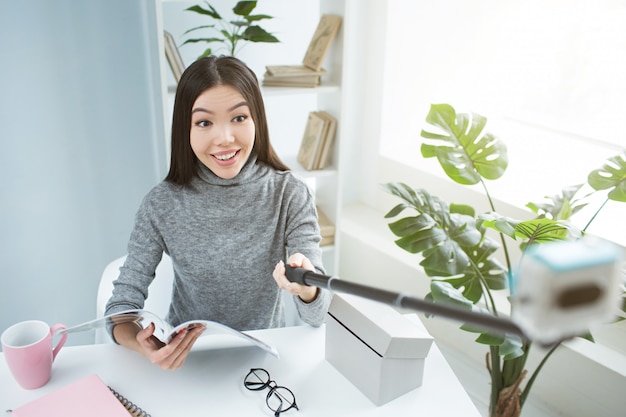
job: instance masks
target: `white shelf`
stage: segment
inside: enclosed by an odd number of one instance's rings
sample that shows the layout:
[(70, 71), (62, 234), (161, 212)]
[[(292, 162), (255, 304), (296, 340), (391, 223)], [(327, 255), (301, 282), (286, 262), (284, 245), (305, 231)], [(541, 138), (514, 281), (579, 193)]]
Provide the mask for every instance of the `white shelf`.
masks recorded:
[(336, 93), (341, 91), (340, 86), (336, 84), (323, 84), (319, 86), (311, 88), (298, 88), (286, 87), (264, 86), (261, 89), (264, 96), (277, 96), (292, 95), (311, 94), (315, 94)]

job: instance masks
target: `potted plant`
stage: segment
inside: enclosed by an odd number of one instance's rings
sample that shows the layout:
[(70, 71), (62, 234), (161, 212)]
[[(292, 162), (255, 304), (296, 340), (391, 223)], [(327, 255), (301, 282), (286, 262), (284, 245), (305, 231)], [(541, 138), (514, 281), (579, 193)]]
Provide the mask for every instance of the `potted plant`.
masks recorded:
[[(449, 204), (423, 189), (414, 189), (403, 183), (387, 183), (382, 187), (403, 201), (386, 214), (385, 218), (394, 219), (406, 210), (413, 211), (409, 216), (396, 219), (388, 226), (397, 237), (396, 244), (408, 252), (423, 255), (420, 264), (431, 281), (430, 286), (431, 292), (425, 297), (436, 302), (445, 302), (471, 308), (480, 302), (493, 316), (498, 314), (491, 291), (509, 289), (514, 270), (511, 264), (507, 242), (509, 238), (519, 243), (522, 251), (531, 245), (563, 239), (574, 239), (583, 235), (604, 204), (598, 210), (582, 230), (576, 229), (570, 217), (585, 206), (589, 194), (581, 196), (583, 185), (567, 187), (559, 194), (549, 197), (545, 201), (526, 205), (538, 216), (531, 220), (520, 221), (499, 215), (484, 181), (500, 179), (509, 164), (505, 144), (493, 135), (485, 131), (486, 118), (476, 114), (457, 114), (453, 107), (447, 104), (431, 105), (426, 121), (441, 131), (437, 132), (422, 130), (421, 136), (427, 140), (421, 145), (421, 153), (424, 158), (436, 157), (449, 178), (461, 185), (481, 184), (491, 209), (488, 213), (476, 214), (473, 207), (460, 204)], [(507, 417), (519, 416), (535, 380), (546, 362), (561, 343), (557, 343), (549, 349), (525, 384), (526, 364), (532, 343), (515, 336), (504, 336), (478, 332), (466, 325), (462, 329), (480, 333), (476, 341), (488, 346), (487, 366), (491, 379), (490, 416)], [(593, 193), (603, 190), (609, 190), (605, 201), (626, 202), (626, 151), (605, 162), (603, 166), (588, 174), (587, 181)], [(489, 229), (495, 230), (499, 234), (500, 244), (485, 232)], [(495, 257), (501, 247), (506, 266)], [(623, 296), (622, 310), (626, 312), (626, 300)], [(590, 334), (583, 336), (593, 340)]]
[[(242, 46), (242, 42), (265, 42), (273, 43), (280, 42), (276, 37), (259, 26), (257, 22), (268, 19), (274, 18), (268, 15), (262, 14), (253, 15), (252, 13), (256, 6), (258, 1), (240, 1), (235, 4), (232, 10), (235, 16), (240, 17), (236, 20), (228, 20), (222, 17), (212, 5), (205, 1), (207, 8), (204, 8), (199, 5), (195, 5), (188, 8), (186, 10), (209, 17), (212, 23), (207, 25), (203, 25), (192, 28), (186, 31), (184, 35), (201, 30), (208, 29), (214, 34), (208, 37), (194, 38), (187, 39), (181, 46), (186, 44), (197, 43), (218, 44), (218, 48), (226, 49), (228, 55), (235, 56)], [(208, 47), (198, 58), (204, 57), (215, 53), (211, 47)]]

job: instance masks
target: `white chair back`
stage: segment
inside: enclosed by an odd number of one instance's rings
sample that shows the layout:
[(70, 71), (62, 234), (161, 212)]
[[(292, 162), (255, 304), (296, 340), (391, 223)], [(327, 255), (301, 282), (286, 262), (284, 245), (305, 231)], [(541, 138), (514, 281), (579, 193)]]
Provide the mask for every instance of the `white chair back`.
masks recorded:
[[(171, 259), (168, 255), (164, 254), (162, 259), (156, 270), (154, 279), (149, 288), (149, 294), (147, 299), (145, 300), (144, 309), (152, 312), (163, 318), (167, 315), (171, 299), (174, 276)], [(113, 289), (113, 282), (119, 277), (119, 270), (127, 256), (122, 256), (109, 263), (105, 268), (101, 277), (97, 295), (96, 315), (97, 319), (103, 317), (107, 301), (111, 297)], [(112, 341), (105, 329), (96, 329), (95, 343), (107, 343)]]

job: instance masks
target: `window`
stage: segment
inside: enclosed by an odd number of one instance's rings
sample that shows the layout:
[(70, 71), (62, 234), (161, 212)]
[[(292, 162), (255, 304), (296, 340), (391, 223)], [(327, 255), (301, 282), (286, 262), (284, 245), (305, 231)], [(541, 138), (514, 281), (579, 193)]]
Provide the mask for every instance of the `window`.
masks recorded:
[[(521, 0), (502, 2), (493, 0), (428, 2), (409, 2), (396, 0), (389, 2), (385, 64), (385, 81), (380, 151), (381, 155), (413, 165), (421, 169), (444, 174), (436, 162), (423, 159), (419, 153), (420, 133), (431, 103), (450, 103), (460, 112), (475, 112), (488, 117), (487, 130), (501, 138), (509, 149), (509, 167), (504, 177), (487, 185), (496, 198), (521, 206), (559, 192), (565, 186), (585, 182), (587, 174), (624, 149), (626, 138), (622, 132), (626, 78), (626, 32), (622, 27), (626, 17), (626, 3), (613, 1)], [(626, 245), (626, 224), (615, 225), (615, 218), (626, 209), (624, 203), (609, 203), (589, 230)], [(577, 223), (582, 228), (587, 220), (582, 212)]]

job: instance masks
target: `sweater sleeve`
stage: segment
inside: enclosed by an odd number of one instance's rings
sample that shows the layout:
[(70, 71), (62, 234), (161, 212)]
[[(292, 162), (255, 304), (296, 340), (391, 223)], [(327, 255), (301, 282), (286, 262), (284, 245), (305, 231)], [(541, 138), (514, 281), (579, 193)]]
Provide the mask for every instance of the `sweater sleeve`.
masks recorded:
[[(321, 239), (314, 198), (306, 183), (298, 181), (296, 189), (291, 198), (288, 210), (286, 234), (286, 256), (296, 253), (301, 253), (309, 259), (319, 273), (325, 273), (319, 244)], [(311, 326), (318, 327), (323, 324), (331, 299), (331, 293), (327, 290), (321, 288), (315, 300), (309, 303), (304, 302), (296, 295), (294, 299), (297, 311), (303, 321)]]

